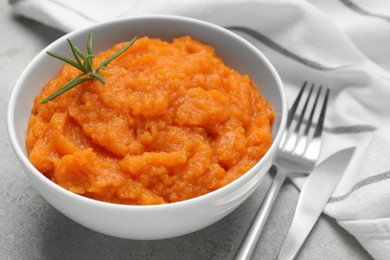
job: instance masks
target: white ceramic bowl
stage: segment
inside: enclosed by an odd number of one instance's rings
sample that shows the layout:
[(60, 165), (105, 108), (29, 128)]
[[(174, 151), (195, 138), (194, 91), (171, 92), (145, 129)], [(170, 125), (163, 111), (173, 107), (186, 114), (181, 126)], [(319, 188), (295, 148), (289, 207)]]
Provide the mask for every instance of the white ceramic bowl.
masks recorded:
[[(10, 141), (23, 167), (26, 174), (37, 190), (49, 203), (69, 218), (93, 230), (116, 237), (132, 239), (162, 239), (186, 234), (203, 228), (219, 220), (237, 208), (255, 189), (260, 183), (270, 167), (285, 125), (287, 111), (284, 93), (281, 81), (276, 71), (271, 64), (261, 52), (239, 36), (221, 27), (197, 20), (174, 16), (143, 16), (106, 22), (67, 34), (54, 42), (36, 56), (26, 68), (17, 82), (9, 101), (7, 122)], [(276, 113), (276, 120), (272, 128), (274, 141), (272, 146), (263, 158), (251, 169), (241, 177), (223, 188), (202, 196), (185, 201), (162, 205), (142, 206), (134, 206), (113, 204), (94, 200), (72, 193), (49, 180), (29, 162), (25, 146), (26, 130), (34, 98), (40, 91), (45, 82), (54, 76), (63, 64), (47, 55), (46, 50), (70, 56), (69, 49), (66, 38), (70, 38), (77, 46), (83, 46), (89, 33), (93, 33), (94, 41), (94, 49), (96, 53), (107, 49), (117, 43), (130, 40), (136, 35), (140, 37), (145, 36), (161, 38), (167, 40), (184, 35), (189, 35), (200, 41), (213, 46), (228, 66), (244, 74), (250, 75), (261, 88), (261, 92), (270, 102)]]

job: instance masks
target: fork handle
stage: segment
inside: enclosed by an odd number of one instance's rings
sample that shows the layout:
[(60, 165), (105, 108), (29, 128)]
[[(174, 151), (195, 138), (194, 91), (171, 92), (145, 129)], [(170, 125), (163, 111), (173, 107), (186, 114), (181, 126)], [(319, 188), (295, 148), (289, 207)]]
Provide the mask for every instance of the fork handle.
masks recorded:
[(251, 259), (252, 254), (259, 238), (263, 228), (270, 213), (273, 205), (278, 194), (283, 184), (286, 179), (286, 175), (279, 170), (277, 171), (271, 186), (268, 191), (251, 224), (236, 254), (235, 259), (238, 260), (247, 260)]

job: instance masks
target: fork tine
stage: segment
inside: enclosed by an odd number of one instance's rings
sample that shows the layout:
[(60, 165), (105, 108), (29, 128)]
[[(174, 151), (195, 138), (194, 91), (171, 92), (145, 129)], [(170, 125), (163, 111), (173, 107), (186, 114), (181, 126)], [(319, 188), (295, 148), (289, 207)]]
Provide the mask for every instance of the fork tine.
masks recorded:
[(327, 86), (324, 99), (320, 113), (318, 121), (316, 125), (315, 130), (313, 136), (311, 140), (308, 144), (306, 148), (305, 155), (306, 158), (311, 159), (315, 159), (319, 157), (321, 145), (321, 138), (323, 130), (325, 117), (328, 101), (330, 89)]
[(286, 129), (282, 137), (279, 147), (283, 147), (286, 146), (287, 136), (289, 135), (291, 124), (295, 116), (296, 112), (297, 109), (300, 102), (300, 100), (304, 91), (305, 91), (307, 85), (307, 81), (305, 81), (302, 86), (299, 93), (296, 98), (292, 106), (289, 111), (287, 119)]
[(286, 142), (283, 147), (284, 151), (294, 153), (297, 151), (297, 147), (301, 141), (301, 137), (302, 135), (300, 130), (302, 127), (306, 112), (315, 84), (313, 83), (309, 90), (309, 92), (304, 103), (302, 110), (299, 112), (296, 111), (298, 108), (303, 91), (305, 91), (306, 85), (306, 81), (300, 92), (293, 106), (295, 105), (294, 110), (293, 109), (289, 112), (295, 112), (288, 115), (293, 119), (298, 116), (298, 120), (293, 131), (291, 133), (289, 128), (288, 130), (287, 128), (288, 134), (289, 135), (285, 138)]
[[(315, 85), (313, 83), (309, 91), (309, 93), (307, 97), (303, 108), (300, 114), (298, 123), (297, 124), (295, 130), (296, 133), (299, 133), (299, 131), (302, 126), (303, 121), (306, 113), (306, 110), (308, 106), (309, 102), (311, 98), (312, 93)], [(312, 114), (313, 113), (315, 109), (315, 105), (312, 110)]]
[(317, 138), (321, 137), (322, 134), (325, 117), (326, 111), (329, 95), (329, 88), (327, 88), (323, 104), (317, 125), (315, 131), (313, 138)]
[(294, 102), (288, 114), (287, 124), (287, 128), (288, 130), (294, 118), (294, 116), (296, 112), (298, 106), (300, 102), (300, 100), (304, 91), (305, 90), (307, 85), (307, 81), (305, 81), (302, 86), (299, 93)]
[[(307, 148), (307, 146), (310, 141), (309, 132), (313, 124), (313, 118), (318, 106), (317, 105), (321, 92), (322, 86), (320, 86), (317, 91), (314, 102), (311, 106), (311, 109), (309, 118), (307, 122), (306, 121), (306, 126), (303, 132), (304, 133), (299, 132), (298, 133), (299, 129), (297, 129), (297, 143), (294, 152), (294, 154), (298, 155), (303, 156)], [(308, 102), (309, 104), (309, 99), (311, 99), (311, 95), (314, 88), (314, 84), (313, 84), (308, 97), (306, 101), (305, 107), (301, 115), (300, 119), (304, 119), (303, 118), (306, 113), (305, 110), (307, 107)], [(298, 124), (299, 128), (302, 126)]]
[(306, 124), (306, 128), (303, 134), (307, 136), (311, 127), (314, 115), (314, 111), (315, 112), (320, 95), (321, 94), (322, 86), (320, 86), (317, 92), (317, 93), (313, 107), (311, 111), (310, 118), (309, 116), (308, 123)]

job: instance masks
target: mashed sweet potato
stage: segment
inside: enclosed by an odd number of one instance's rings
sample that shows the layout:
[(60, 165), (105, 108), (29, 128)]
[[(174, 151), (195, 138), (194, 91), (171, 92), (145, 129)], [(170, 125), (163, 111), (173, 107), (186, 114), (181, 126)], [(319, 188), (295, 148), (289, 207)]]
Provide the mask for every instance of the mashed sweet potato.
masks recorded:
[[(67, 64), (43, 88), (41, 93), (36, 97), (29, 122), (26, 143), (30, 160), (37, 169), (54, 182), (75, 193), (98, 200), (115, 203), (140, 205), (169, 203), (193, 198), (217, 189), (235, 180), (252, 167), (266, 153), (272, 142), (270, 131), (274, 116), (272, 108), (247, 75), (241, 75), (225, 65), (212, 48), (189, 37), (175, 38), (172, 43), (145, 37), (137, 40), (130, 49), (110, 63), (105, 71), (100, 71), (107, 83), (103, 84), (97, 80), (85, 82), (46, 104), (40, 104), (41, 100), (53, 93), (81, 72)], [(97, 55), (94, 61), (96, 66), (127, 43), (121, 43), (108, 50)]]

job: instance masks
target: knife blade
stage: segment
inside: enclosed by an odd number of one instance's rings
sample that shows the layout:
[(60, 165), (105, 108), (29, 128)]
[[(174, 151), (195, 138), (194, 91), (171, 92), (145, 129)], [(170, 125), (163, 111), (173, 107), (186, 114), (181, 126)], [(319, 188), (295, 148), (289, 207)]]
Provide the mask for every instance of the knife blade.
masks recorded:
[(310, 174), (305, 181), (301, 190), (293, 219), (285, 240), (278, 256), (278, 260), (287, 260), (294, 259), (298, 253), (307, 237), (317, 221), (330, 197), (336, 188), (352, 157), (355, 151), (355, 147), (342, 150), (330, 156), (317, 166)]

